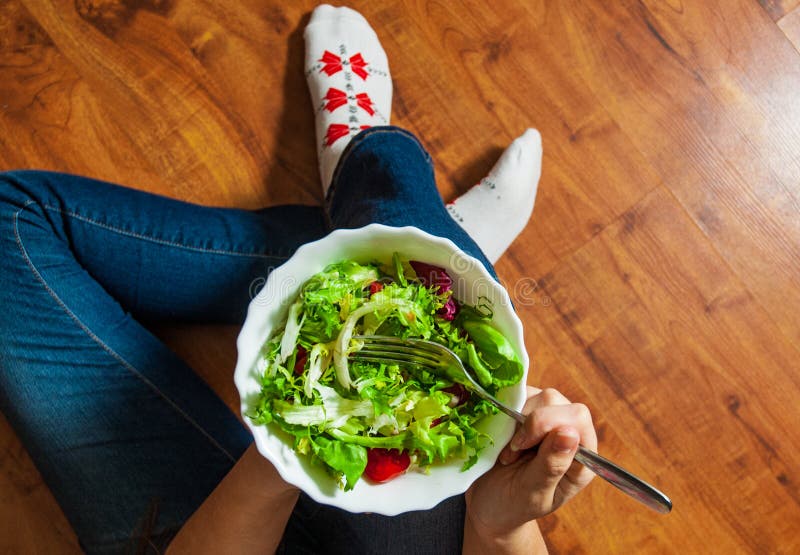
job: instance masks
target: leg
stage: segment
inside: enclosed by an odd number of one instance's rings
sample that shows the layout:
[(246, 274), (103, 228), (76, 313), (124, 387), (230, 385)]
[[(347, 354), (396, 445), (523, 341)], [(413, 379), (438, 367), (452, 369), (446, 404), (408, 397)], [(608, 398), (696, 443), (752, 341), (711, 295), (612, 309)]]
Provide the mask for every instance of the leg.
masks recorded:
[[(53, 242), (52, 256), (61, 255), (73, 258), (83, 270), (80, 274), (88, 274), (128, 311), (141, 319), (238, 323), (243, 320), (254, 281), (265, 275), (265, 270), (283, 263), (298, 246), (321, 237), (325, 231), (321, 212), (317, 207), (287, 206), (269, 208), (255, 212), (193, 205), (81, 177), (45, 172), (11, 172), (3, 175), (3, 200), (20, 226), (39, 220), (36, 239)], [(78, 295), (72, 302), (84, 302)]]
[[(318, 156), (323, 192), (327, 193), (335, 167), (352, 136), (369, 127), (389, 125), (393, 84), (389, 75), (387, 58), (375, 32), (360, 14), (351, 9), (323, 5), (315, 9), (305, 30), (307, 80), (315, 115)], [(449, 213), (480, 247), (491, 262), (495, 262), (510, 245), (527, 224), (533, 209), (541, 167), (541, 140), (537, 130), (529, 129), (509, 146), (486, 177), (477, 185), (448, 205)]]
[(329, 216), (333, 228), (353, 228), (375, 223), (397, 226), (412, 225), (434, 235), (451, 239), (460, 248), (482, 262), (494, 274), (492, 265), (474, 240), (450, 216), (437, 190), (431, 158), (419, 142), (411, 133), (395, 127), (373, 127), (356, 136), (347, 147), (336, 170), (328, 199)]
[(449, 213), (459, 224), (479, 245), (492, 262), (496, 262), (525, 227), (533, 210), (541, 169), (542, 150), (540, 134), (535, 129), (529, 129), (507, 148), (486, 177), (480, 182), (447, 206)]
[(335, 554), (428, 555), (457, 554), (462, 552), (463, 527), (466, 509), (463, 496), (456, 496), (444, 501), (429, 511), (414, 511), (391, 517), (373, 514), (353, 514), (330, 506), (318, 504), (305, 494), (301, 494), (287, 528), (281, 545), (276, 553), (289, 555), (308, 554)]
[[(345, 150), (335, 171), (328, 199), (330, 220), (333, 228), (355, 228), (374, 223), (398, 226), (412, 225), (432, 234), (451, 239), (463, 250), (480, 260), (493, 273), (492, 267), (477, 245), (448, 213), (437, 190), (430, 158), (418, 141), (408, 132), (392, 127), (373, 127), (357, 135)], [(407, 513), (394, 517), (366, 514), (351, 514), (335, 508), (318, 504), (302, 494), (295, 511), (289, 522), (282, 547), (286, 553), (432, 553), (457, 553), (461, 551), (465, 510), (463, 495), (448, 499), (432, 510)]]
[(327, 192), (334, 169), (342, 152), (350, 138), (362, 130), (377, 125), (388, 125), (390, 119), (392, 87), (386, 55), (374, 31), (360, 13), (346, 7), (336, 8), (326, 5), (315, 8), (304, 34), (306, 46), (306, 75), (315, 115), (319, 166), (323, 192)]
[[(451, 239), (462, 249), (482, 262), (494, 276), (492, 265), (479, 246), (487, 245), (493, 260), (500, 256), (518, 231), (497, 241), (492, 235), (470, 237), (448, 212), (437, 190), (429, 155), (411, 134), (393, 127), (369, 127), (388, 124), (391, 99), (391, 83), (386, 72), (358, 73), (349, 55), (362, 49), (365, 53), (361, 61), (372, 62), (372, 67), (387, 68), (385, 54), (374, 32), (360, 15), (351, 10), (320, 6), (315, 10), (305, 34), (308, 84), (315, 110), (321, 179), (328, 205), (331, 228), (357, 228), (373, 222), (396, 226), (414, 225), (432, 234)], [(289, 553), (455, 553), (461, 551), (465, 510), (463, 496), (457, 496), (442, 503), (431, 511), (415, 512), (389, 518), (377, 515), (352, 514), (316, 503), (305, 495), (301, 495), (279, 551)], [(350, 108), (347, 125), (336, 120), (338, 109)], [(530, 212), (516, 211), (513, 224), (526, 223)], [(385, 121), (375, 120), (373, 112), (368, 120), (363, 111), (372, 112), (373, 102), (378, 107), (377, 116), (386, 115)], [(332, 87), (332, 76), (340, 79), (345, 93)], [(468, 201), (458, 204), (468, 212)], [(351, 140), (351, 135), (368, 127)], [(512, 164), (512, 173), (520, 166)], [(336, 52), (328, 52), (329, 44)]]
[(290, 255), (299, 244), (320, 237), (324, 231), (320, 209), (299, 207), (274, 208), (259, 213), (194, 206), (78, 177), (40, 172), (0, 173), (0, 299), (4, 314), (0, 321), (0, 408), (11, 422), (76, 531), (84, 549), (95, 554), (129, 551), (131, 540), (144, 517), (156, 513), (152, 528), (155, 543), (169, 537), (207, 496), (251, 441), (236, 417), (185, 364), (133, 319), (131, 313), (146, 318), (240, 322), (249, 299), (248, 286)]

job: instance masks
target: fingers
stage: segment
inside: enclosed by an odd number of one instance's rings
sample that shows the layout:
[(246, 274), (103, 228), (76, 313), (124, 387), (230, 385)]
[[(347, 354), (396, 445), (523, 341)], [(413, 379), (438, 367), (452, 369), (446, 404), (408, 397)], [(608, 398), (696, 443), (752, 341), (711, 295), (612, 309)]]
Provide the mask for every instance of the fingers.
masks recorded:
[(573, 427), (578, 430), (581, 442), (585, 447), (596, 450), (596, 435), (589, 410), (585, 405), (578, 403), (570, 403), (566, 401), (558, 404), (550, 404), (534, 408), (529, 414), (524, 425), (520, 426), (513, 437), (510, 445), (512, 450), (519, 451), (529, 449), (539, 444), (547, 434), (559, 427)]
[(504, 465), (515, 465), (510, 469), (519, 481), (515, 487), (526, 495), (525, 505), (538, 515), (548, 514), (577, 493), (591, 481), (593, 473), (573, 460), (579, 445), (597, 451), (597, 439), (590, 412), (585, 405), (571, 402), (556, 390), (528, 388), (531, 394), (521, 412), (527, 416), (525, 422), (518, 427), (511, 441), (500, 454), (500, 463)]
[(576, 428), (565, 426), (557, 429), (547, 435), (540, 446), (537, 454), (526, 470), (532, 488), (536, 488), (545, 497), (550, 499), (554, 497), (556, 489), (564, 476), (569, 471), (580, 440), (580, 434)]
[(568, 427), (560, 427), (547, 434), (534, 458), (522, 468), (522, 482), (524, 490), (530, 492), (530, 503), (549, 512), (558, 508), (585, 487), (592, 479), (595, 474), (573, 460), (580, 441), (580, 435), (577, 429)]
[(531, 448), (539, 444), (547, 434), (560, 427), (572, 428), (578, 431), (580, 443), (590, 449), (596, 450), (597, 441), (589, 410), (585, 405), (572, 403), (560, 393), (553, 389), (545, 389), (538, 392), (527, 400), (522, 412), (528, 416), (525, 424), (519, 427), (509, 445), (505, 447), (500, 456), (500, 462), (504, 464), (511, 464), (518, 460), (520, 452)]
[(542, 390), (538, 388), (528, 385), (526, 387), (527, 394), (526, 398), (529, 398), (541, 392)]
[[(555, 389), (547, 388), (536, 393), (528, 398), (521, 412), (525, 415), (528, 416), (538, 409), (549, 406), (560, 406), (569, 405), (570, 401)], [(529, 433), (528, 429), (531, 419), (529, 418), (524, 425), (519, 427), (512, 438), (511, 447), (513, 451), (519, 451), (529, 447), (525, 447)], [(529, 391), (536, 389), (529, 387)], [(531, 446), (539, 442), (534, 442)]]

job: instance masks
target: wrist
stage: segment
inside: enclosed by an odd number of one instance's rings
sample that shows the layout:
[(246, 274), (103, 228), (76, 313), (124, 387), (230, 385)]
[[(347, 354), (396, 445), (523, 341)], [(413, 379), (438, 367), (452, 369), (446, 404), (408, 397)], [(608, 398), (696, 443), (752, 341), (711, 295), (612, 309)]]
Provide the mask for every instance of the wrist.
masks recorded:
[(210, 553), (264, 553), (275, 552), (299, 495), (299, 490), (285, 482), (271, 463), (261, 456), (252, 444), (240, 458), (231, 470), (182, 528), (168, 549), (172, 553), (189, 553), (193, 554)]
[(535, 520), (514, 519), (510, 518), (495, 522), (487, 522), (481, 518), (480, 511), (476, 511), (473, 505), (472, 490), (468, 490), (465, 495), (466, 510), (463, 554), (470, 554), (474, 553), (513, 554), (521, 553), (530, 554), (547, 554), (547, 549), (537, 523)]
[(252, 488), (248, 488), (251, 492), (259, 495), (266, 500), (279, 498), (296, 499), (299, 495), (299, 489), (284, 480), (270, 461), (261, 455), (253, 442), (247, 449), (238, 462), (236, 466), (242, 475), (246, 475), (251, 482)]
[(501, 531), (487, 528), (467, 511), (465, 525), (463, 555), (490, 553), (499, 555), (526, 554), (540, 555), (549, 553), (536, 521), (530, 521), (509, 530)]

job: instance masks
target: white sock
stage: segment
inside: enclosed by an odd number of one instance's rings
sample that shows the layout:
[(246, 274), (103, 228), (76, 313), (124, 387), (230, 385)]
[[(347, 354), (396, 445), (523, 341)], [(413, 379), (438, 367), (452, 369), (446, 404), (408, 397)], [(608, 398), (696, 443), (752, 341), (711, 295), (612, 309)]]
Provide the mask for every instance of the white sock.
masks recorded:
[(527, 224), (533, 209), (541, 171), (542, 150), (540, 133), (534, 129), (529, 129), (505, 150), (488, 175), (480, 182), (447, 206), (450, 215), (474, 240), (492, 263), (496, 262)]
[(347, 7), (335, 8), (329, 5), (320, 5), (314, 11), (304, 33), (306, 49), (306, 77), (315, 113), (319, 166), (323, 192), (327, 193), (334, 170), (342, 152), (352, 137), (363, 129), (378, 125), (388, 125), (390, 120), (392, 84), (386, 55), (375, 32), (361, 14)]

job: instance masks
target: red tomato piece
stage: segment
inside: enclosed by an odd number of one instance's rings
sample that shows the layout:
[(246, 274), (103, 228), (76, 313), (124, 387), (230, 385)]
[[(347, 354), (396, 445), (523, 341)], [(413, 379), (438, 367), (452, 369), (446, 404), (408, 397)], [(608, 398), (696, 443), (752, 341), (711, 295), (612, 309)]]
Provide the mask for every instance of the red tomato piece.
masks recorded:
[(404, 473), (410, 464), (410, 457), (407, 452), (395, 449), (369, 448), (367, 452), (368, 459), (364, 474), (366, 477), (375, 482), (381, 483), (386, 482)]
[(378, 281), (374, 281), (369, 285), (370, 296), (380, 291), (384, 288), (384, 284)]

